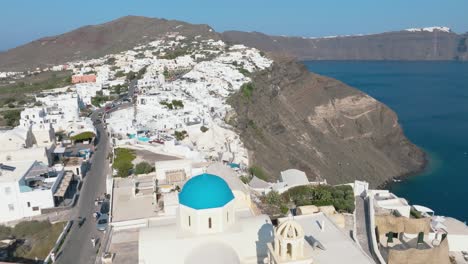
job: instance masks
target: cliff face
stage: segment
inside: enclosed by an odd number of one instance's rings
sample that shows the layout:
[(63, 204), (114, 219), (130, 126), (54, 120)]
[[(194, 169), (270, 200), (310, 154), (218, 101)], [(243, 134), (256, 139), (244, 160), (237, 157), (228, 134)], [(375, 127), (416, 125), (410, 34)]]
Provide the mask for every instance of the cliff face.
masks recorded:
[(459, 35), (455, 33), (436, 30), (432, 32), (421, 31), (415, 32), (405, 31), (389, 32), (380, 34), (356, 36), (352, 36), (325, 38), (307, 38), (293, 37), (271, 36), (256, 32), (251, 32), (229, 31), (222, 33), (223, 39), (231, 43), (240, 43), (266, 51), (278, 53), (284, 53), (302, 60), (468, 60), (468, 53), (466, 47), (466, 35)]
[(241, 92), (233, 96), (229, 101), (236, 112), (228, 120), (239, 131), (246, 146), (251, 152), (251, 163), (263, 167), (272, 178), (278, 177), (280, 171), (290, 168), (296, 168), (305, 171), (310, 179), (325, 179), (332, 184), (351, 182), (356, 179), (369, 181), (375, 187), (394, 177), (403, 175), (420, 169), (424, 164), (424, 154), (404, 136), (396, 115), (391, 109), (365, 94), (338, 81), (311, 73), (301, 64), (289, 60), (275, 63), (271, 68), (256, 75), (253, 79), (254, 88), (251, 97)]

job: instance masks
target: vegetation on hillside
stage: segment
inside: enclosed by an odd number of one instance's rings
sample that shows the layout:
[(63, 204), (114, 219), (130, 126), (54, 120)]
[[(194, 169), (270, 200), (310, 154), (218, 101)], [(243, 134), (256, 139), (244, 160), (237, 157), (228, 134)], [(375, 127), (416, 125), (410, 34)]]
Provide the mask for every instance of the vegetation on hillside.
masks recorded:
[(170, 60), (175, 59), (180, 56), (183, 56), (188, 54), (187, 50), (180, 48), (178, 48), (172, 51), (167, 52), (165, 55), (160, 58), (165, 59), (166, 59)]
[(6, 85), (0, 87), (0, 94), (17, 94), (32, 93), (36, 93), (45, 90), (64, 87), (71, 84), (71, 72), (61, 72), (57, 73), (53, 73), (50, 78), (39, 80), (30, 80), (33, 82), (28, 82), (28, 78), (23, 81), (20, 81), (14, 84)]
[(60, 234), (63, 230), (65, 223), (60, 223), (52, 224), (47, 221), (25, 221), (18, 223), (15, 227), (0, 226), (0, 240), (4, 239), (13, 238), (18, 239), (18, 244), (13, 250), (12, 258), (8, 260), (15, 262), (26, 259), (32, 260), (36, 258), (44, 260), (53, 247)]
[(247, 76), (247, 77), (251, 75), (251, 73), (249, 71), (242, 67), (240, 67), (239, 66), (238, 71), (245, 76)]
[(242, 96), (245, 98), (250, 99), (252, 96), (252, 92), (253, 94), (254, 87), (253, 83), (249, 82), (250, 83), (243, 84), (241, 87)]
[(117, 170), (117, 177), (125, 177), (129, 176), (130, 173), (133, 168), (133, 164), (132, 162), (136, 157), (133, 150), (122, 148), (116, 148), (115, 151), (115, 158), (112, 167)]
[(249, 168), (249, 172), (251, 175), (252, 176), (256, 176), (256, 177), (265, 181), (267, 181), (269, 178), (268, 174), (266, 173), (262, 167), (255, 165), (254, 165)]
[(165, 106), (170, 110), (183, 108), (184, 106), (183, 101), (179, 100), (173, 100), (170, 102), (165, 102), (167, 101), (160, 102), (160, 104)]
[(21, 110), (8, 110), (1, 112), (2, 114), (3, 119), (4, 119), (7, 126), (11, 126), (12, 127), (18, 125), (19, 123), (20, 118)]

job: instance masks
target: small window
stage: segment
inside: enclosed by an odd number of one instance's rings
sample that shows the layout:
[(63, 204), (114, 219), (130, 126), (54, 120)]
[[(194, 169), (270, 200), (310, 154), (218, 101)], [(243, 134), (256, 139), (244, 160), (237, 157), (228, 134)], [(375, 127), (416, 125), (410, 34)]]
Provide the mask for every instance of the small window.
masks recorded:
[(14, 211), (15, 209), (13, 204), (8, 204), (9, 211)]
[(30, 202), (27, 202), (27, 206), (30, 207), (31, 207), (31, 206)]
[(33, 212), (34, 211), (38, 211), (39, 209), (39, 207), (35, 206), (36, 207), (32, 207)]
[(228, 211), (226, 217), (227, 215), (227, 222), (229, 222), (229, 213)]
[(208, 220), (208, 225), (210, 230), (212, 227), (212, 221), (211, 216)]
[(191, 218), (192, 217), (188, 216), (188, 222), (189, 228), (191, 225)]

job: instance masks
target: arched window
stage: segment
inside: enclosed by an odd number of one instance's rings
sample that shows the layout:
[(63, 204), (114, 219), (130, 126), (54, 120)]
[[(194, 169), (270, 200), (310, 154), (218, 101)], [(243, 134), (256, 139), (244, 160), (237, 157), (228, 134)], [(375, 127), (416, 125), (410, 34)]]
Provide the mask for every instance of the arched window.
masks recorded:
[(288, 254), (291, 258), (292, 256), (292, 244), (291, 243), (287, 243), (287, 256)]
[(208, 220), (208, 225), (210, 230), (212, 227), (212, 221), (211, 216)]
[(192, 217), (188, 216), (188, 222), (189, 228), (191, 225), (191, 218)]

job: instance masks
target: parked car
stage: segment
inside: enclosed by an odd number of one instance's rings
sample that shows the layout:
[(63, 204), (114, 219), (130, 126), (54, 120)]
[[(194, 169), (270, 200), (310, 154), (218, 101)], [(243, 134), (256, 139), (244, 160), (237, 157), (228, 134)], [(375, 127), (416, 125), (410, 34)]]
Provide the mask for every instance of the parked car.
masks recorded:
[(150, 140), (149, 143), (165, 144), (164, 143), (164, 141), (159, 139), (153, 139), (155, 140)]
[(101, 214), (96, 223), (96, 226), (97, 230), (101, 231), (105, 231), (106, 230), (108, 226), (109, 216), (106, 214)]

